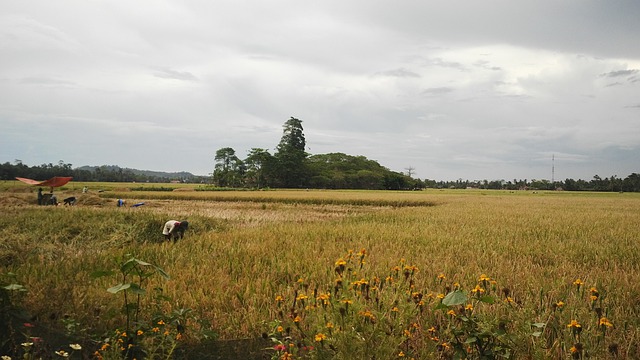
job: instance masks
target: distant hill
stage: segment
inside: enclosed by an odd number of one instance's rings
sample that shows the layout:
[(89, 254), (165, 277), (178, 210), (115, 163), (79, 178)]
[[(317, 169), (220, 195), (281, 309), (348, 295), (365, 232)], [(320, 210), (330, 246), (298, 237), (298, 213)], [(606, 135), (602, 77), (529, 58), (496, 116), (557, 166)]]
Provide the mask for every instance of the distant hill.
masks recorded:
[(128, 168), (122, 168), (116, 165), (89, 166), (85, 165), (86, 166), (77, 167), (76, 170), (80, 170), (89, 171), (93, 173), (98, 169), (110, 171), (117, 172), (121, 170), (124, 172), (130, 172), (136, 175), (140, 175), (150, 177), (163, 178), (174, 179), (178, 178), (183, 179), (187, 179), (196, 177), (195, 175), (189, 172), (163, 172), (159, 171), (143, 170)]

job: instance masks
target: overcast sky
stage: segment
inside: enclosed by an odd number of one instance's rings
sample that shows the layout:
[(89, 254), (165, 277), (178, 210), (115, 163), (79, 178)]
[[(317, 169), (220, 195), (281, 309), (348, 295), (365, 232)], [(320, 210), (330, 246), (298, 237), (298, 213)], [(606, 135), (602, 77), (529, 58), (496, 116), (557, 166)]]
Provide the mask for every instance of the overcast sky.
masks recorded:
[(364, 156), (400, 173), (413, 168), (415, 177), (442, 180), (552, 179), (552, 159), (555, 155), (555, 181), (569, 178), (589, 180), (595, 175), (625, 177), (640, 170), (640, 0), (595, 1), (589, 0), (380, 1), (376, 0), (270, 1), (149, 0), (123, 1), (7, 0), (0, 3), (0, 163), (21, 160), (29, 166), (62, 161), (74, 165), (115, 165), (146, 170), (187, 171), (203, 176), (212, 172), (216, 150), (231, 146), (242, 160), (251, 148), (266, 148), (273, 154), (282, 134), (282, 125), (292, 116), (302, 120), (310, 155), (337, 152)]

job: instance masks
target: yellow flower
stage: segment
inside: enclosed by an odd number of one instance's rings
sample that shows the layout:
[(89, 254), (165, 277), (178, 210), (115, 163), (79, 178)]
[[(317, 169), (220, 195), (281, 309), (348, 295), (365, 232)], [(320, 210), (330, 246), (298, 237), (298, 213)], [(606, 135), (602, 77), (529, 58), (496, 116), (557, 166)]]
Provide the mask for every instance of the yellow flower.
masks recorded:
[(159, 328), (157, 327), (155, 327), (151, 330), (156, 333), (159, 332)]
[(297, 323), (301, 321), (301, 317), (300, 316), (296, 316), (293, 321)]
[(62, 357), (68, 357), (69, 355), (66, 351), (62, 350), (58, 350), (60, 351), (55, 351), (55, 355), (56, 354)]
[(446, 276), (442, 273), (440, 274), (439, 274), (437, 278), (439, 279), (437, 280), (441, 280), (441, 281), (446, 279)]
[(465, 310), (473, 311), (471, 310), (473, 310), (473, 306), (472, 304), (468, 304), (465, 306)]
[(432, 326), (433, 327), (431, 327), (427, 330), (430, 334), (434, 334), (436, 332), (436, 328)]
[(375, 316), (368, 310), (364, 311), (360, 311), (359, 314), (359, 315), (363, 316), (366, 320), (375, 320)]
[(334, 325), (332, 322), (328, 322), (326, 325), (326, 328), (331, 329), (335, 326)]
[(398, 312), (399, 311), (398, 307), (395, 307), (395, 306), (390, 310), (393, 312)]
[(577, 322), (578, 321), (574, 319), (566, 326), (569, 328), (580, 329), (581, 327), (581, 325)]
[(398, 354), (398, 357), (404, 357), (405, 355), (401, 350)]
[(510, 303), (508, 304), (514, 303), (513, 297), (512, 299), (509, 295), (505, 300), (505, 302)]
[(139, 336), (145, 333), (141, 330), (138, 330), (136, 334)]
[(182, 338), (182, 334), (180, 333), (178, 333), (175, 338), (177, 340), (181, 340)]
[(71, 349), (76, 350), (81, 350), (82, 348), (80, 344), (71, 344), (69, 345)]
[(483, 274), (479, 277), (478, 281), (483, 282), (492, 280), (487, 275)]
[(283, 302), (284, 300), (283, 296), (279, 295), (277, 295), (275, 299), (276, 302)]
[(437, 298), (440, 299), (444, 299), (445, 295), (441, 293), (437, 295)]
[(556, 303), (556, 307), (559, 308), (560, 308), (564, 307), (565, 303), (563, 301), (559, 301)]
[(162, 320), (161, 320), (156, 323), (159, 325), (163, 325), (166, 323)]
[(344, 266), (346, 265), (346, 261), (341, 258), (335, 262), (335, 266)]
[(109, 343), (106, 343), (102, 345), (101, 350), (102, 351), (106, 351), (110, 345)]
[(599, 325), (603, 327), (612, 327), (613, 325), (606, 317), (602, 317), (599, 321)]
[(478, 285), (476, 285), (474, 289), (471, 290), (471, 292), (478, 295), (483, 293), (486, 291)]
[(577, 285), (575, 286), (579, 289), (583, 284), (584, 286), (584, 282), (580, 279), (579, 278), (577, 279), (573, 282), (573, 285)]
[(278, 326), (276, 330), (276, 331), (280, 333), (284, 331), (284, 328), (282, 326)]
[(315, 341), (317, 342), (321, 342), (325, 340), (326, 339), (326, 335), (322, 333), (319, 333), (315, 335)]
[(454, 310), (449, 310), (447, 313), (447, 314), (452, 316), (456, 316), (456, 314)]

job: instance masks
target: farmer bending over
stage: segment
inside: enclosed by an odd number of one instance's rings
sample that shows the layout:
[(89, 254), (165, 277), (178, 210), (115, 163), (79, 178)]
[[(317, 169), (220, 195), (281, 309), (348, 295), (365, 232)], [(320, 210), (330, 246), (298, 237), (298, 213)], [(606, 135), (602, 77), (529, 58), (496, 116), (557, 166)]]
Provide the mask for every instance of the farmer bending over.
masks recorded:
[(165, 236), (165, 240), (169, 240), (174, 239), (172, 240), (176, 241), (183, 238), (185, 232), (188, 228), (188, 221), (182, 221), (170, 220), (165, 223), (163, 230), (163, 235)]

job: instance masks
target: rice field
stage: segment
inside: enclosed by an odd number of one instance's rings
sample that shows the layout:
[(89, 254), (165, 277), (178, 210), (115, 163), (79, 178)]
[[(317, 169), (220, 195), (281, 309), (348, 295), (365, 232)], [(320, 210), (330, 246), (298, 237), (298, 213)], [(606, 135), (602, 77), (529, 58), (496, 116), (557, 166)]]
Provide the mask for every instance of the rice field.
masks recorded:
[[(92, 277), (96, 271), (116, 269), (131, 256), (162, 268), (171, 277), (151, 276), (144, 280), (147, 293), (142, 299), (143, 314), (160, 308), (164, 313), (190, 308), (189, 330), (180, 341), (195, 345), (202, 339), (195, 330), (208, 324), (217, 341), (259, 338), (265, 333), (275, 347), (266, 353), (276, 358), (286, 353), (302, 358), (349, 358), (367, 351), (377, 358), (454, 358), (464, 352), (466, 358), (479, 358), (491, 338), (495, 357), (528, 358), (606, 357), (637, 358), (640, 321), (640, 198), (639, 194), (456, 190), (430, 190), (411, 192), (337, 191), (201, 191), (194, 185), (178, 184), (173, 191), (144, 191), (140, 186), (162, 186), (157, 184), (86, 184), (91, 191), (83, 195), (81, 182), (59, 190), (58, 199), (73, 194), (79, 198), (76, 207), (36, 206), (34, 189), (10, 182), (0, 184), (0, 222), (4, 237), (0, 245), (0, 269), (4, 283), (19, 283), (28, 290), (17, 299), (39, 326), (63, 330), (72, 318), (76, 336), (92, 334), (94, 340), (123, 327), (122, 296), (105, 291), (122, 280), (116, 276)], [(161, 226), (169, 219), (188, 220), (191, 225), (185, 239), (176, 243), (162, 242)], [(450, 293), (464, 295), (464, 303), (442, 307), (443, 297)], [(472, 334), (471, 323), (475, 324), (486, 332)], [(126, 199), (126, 207), (116, 208), (116, 199)], [(297, 343), (295, 352), (286, 346), (294, 338)], [(152, 296), (160, 287), (165, 300)], [(345, 272), (336, 271), (341, 262), (347, 263)]]

